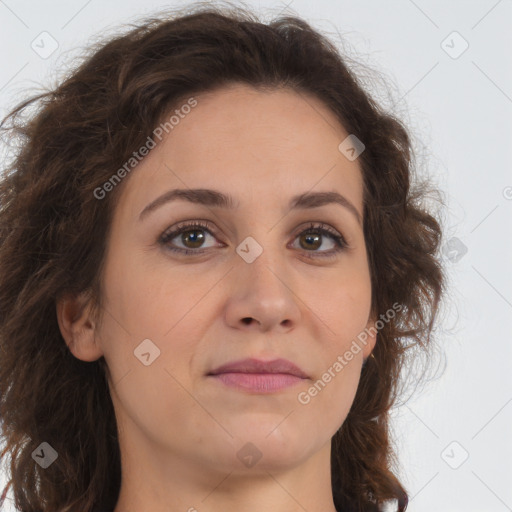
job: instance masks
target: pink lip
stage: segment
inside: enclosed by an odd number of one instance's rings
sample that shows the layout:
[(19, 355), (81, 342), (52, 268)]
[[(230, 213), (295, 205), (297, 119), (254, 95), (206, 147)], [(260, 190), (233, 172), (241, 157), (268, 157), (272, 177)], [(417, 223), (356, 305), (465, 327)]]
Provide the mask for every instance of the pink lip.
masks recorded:
[(267, 362), (255, 359), (245, 359), (225, 364), (212, 371), (207, 375), (214, 377), (228, 386), (260, 393), (272, 393), (295, 385), (308, 377), (302, 370), (288, 360), (282, 359), (278, 359)]

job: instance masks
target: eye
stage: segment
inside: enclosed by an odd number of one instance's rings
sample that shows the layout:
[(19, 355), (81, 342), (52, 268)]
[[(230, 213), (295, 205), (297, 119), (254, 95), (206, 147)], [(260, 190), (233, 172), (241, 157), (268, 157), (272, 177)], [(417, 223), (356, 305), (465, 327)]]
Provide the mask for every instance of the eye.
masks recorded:
[[(307, 229), (298, 234), (300, 247), (306, 249), (306, 253), (313, 252), (313, 256), (307, 255), (307, 257), (315, 258), (320, 257), (333, 257), (348, 247), (348, 245), (342, 235), (328, 225), (321, 223), (311, 223)], [(315, 249), (323, 245), (323, 239), (326, 237), (330, 238), (334, 247), (326, 251), (315, 251)]]
[[(204, 248), (203, 245), (208, 236), (215, 238), (211, 231), (215, 231), (207, 222), (199, 221), (191, 221), (180, 224), (174, 228), (168, 230), (163, 233), (160, 238), (159, 243), (165, 246), (170, 251), (181, 254), (202, 254), (211, 248), (209, 247)], [(293, 247), (303, 249), (305, 253), (313, 253), (313, 255), (307, 254), (307, 257), (315, 258), (320, 257), (333, 257), (338, 253), (348, 247), (343, 236), (326, 224), (320, 223), (311, 223), (308, 228), (297, 234), (294, 240), (298, 238), (300, 247)], [(324, 237), (331, 239), (331, 249), (320, 251), (315, 250), (324, 245)], [(184, 247), (176, 247), (175, 243), (170, 243), (176, 238), (181, 235), (179, 241)]]
[[(201, 221), (192, 221), (180, 224), (175, 228), (168, 230), (161, 235), (159, 242), (173, 252), (184, 254), (200, 254), (204, 252), (204, 250), (199, 250), (207, 237), (201, 232), (206, 232), (213, 238), (209, 224)], [(184, 248), (174, 247), (170, 242), (172, 240), (181, 235), (180, 243), (186, 243), (191, 245), (189, 247), (185, 246)]]

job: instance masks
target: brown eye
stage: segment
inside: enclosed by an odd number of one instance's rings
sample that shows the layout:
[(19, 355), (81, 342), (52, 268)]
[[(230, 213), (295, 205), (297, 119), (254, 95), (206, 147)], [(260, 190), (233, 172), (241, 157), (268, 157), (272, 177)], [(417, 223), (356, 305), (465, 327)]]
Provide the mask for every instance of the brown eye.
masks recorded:
[[(304, 251), (314, 253), (314, 256), (307, 256), (310, 257), (331, 257), (348, 246), (345, 241), (342, 235), (333, 230), (328, 226), (323, 224), (317, 225), (313, 223), (298, 235), (300, 248), (306, 250)], [(319, 251), (318, 249), (324, 244), (324, 238), (326, 237), (332, 239), (331, 249)]]
[(302, 248), (309, 249), (317, 249), (321, 246), (322, 240), (322, 234), (316, 234), (309, 233), (300, 235), (301, 239), (301, 244)]
[(192, 247), (187, 246), (187, 248), (200, 248), (200, 247), (204, 242), (205, 236), (201, 232), (201, 230), (189, 230), (181, 232), (181, 239), (182, 243), (187, 244), (192, 244)]
[[(206, 239), (209, 236), (215, 239), (208, 225), (197, 221), (184, 225), (180, 225), (176, 228), (167, 231), (163, 233), (159, 240), (161, 244), (166, 246), (169, 250), (180, 253), (187, 254), (199, 254), (205, 251), (200, 249), (207, 249), (210, 247), (203, 247)], [(176, 246), (177, 242), (171, 242), (175, 239), (178, 239), (178, 243), (182, 243), (182, 247)]]
[[(206, 239), (210, 236), (215, 239), (211, 228), (208, 223), (204, 223), (200, 221), (193, 221), (188, 223), (179, 225), (176, 228), (170, 229), (163, 233), (160, 238), (160, 243), (165, 246), (169, 250), (178, 253), (190, 255), (194, 254), (198, 255), (213, 247), (204, 247)], [(324, 224), (319, 224), (311, 223), (307, 229), (298, 234), (295, 238), (299, 240), (299, 247), (293, 247), (303, 250), (310, 258), (323, 257), (333, 257), (339, 252), (348, 247), (343, 236), (329, 226)], [(331, 240), (331, 247), (323, 250), (319, 250), (325, 243), (326, 238)], [(181, 247), (176, 245), (181, 243)]]

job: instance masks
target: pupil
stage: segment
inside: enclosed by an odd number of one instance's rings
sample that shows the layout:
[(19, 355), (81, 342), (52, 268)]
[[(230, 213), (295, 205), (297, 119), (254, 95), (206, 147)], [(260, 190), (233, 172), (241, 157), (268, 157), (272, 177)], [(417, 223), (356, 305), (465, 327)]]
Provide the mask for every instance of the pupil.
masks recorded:
[(311, 243), (315, 244), (315, 240), (318, 241), (320, 235), (314, 235), (308, 234), (310, 235), (305, 235), (307, 242), (306, 246), (307, 245), (311, 247)]
[(197, 235), (198, 231), (196, 230), (192, 230), (194, 231), (190, 231), (184, 234), (185, 237), (191, 238), (191, 240), (189, 240), (189, 243), (194, 244), (202, 243), (201, 242), (202, 235)]

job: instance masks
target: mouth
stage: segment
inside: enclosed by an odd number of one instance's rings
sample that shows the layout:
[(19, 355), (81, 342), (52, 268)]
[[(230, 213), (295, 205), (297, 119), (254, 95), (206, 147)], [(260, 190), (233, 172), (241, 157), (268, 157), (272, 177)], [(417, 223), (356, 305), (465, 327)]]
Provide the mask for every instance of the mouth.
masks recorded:
[(271, 361), (264, 361), (256, 359), (245, 359), (225, 364), (208, 373), (207, 376), (212, 378), (229, 387), (240, 390), (258, 393), (273, 393), (296, 385), (309, 378), (301, 369), (289, 361), (284, 359), (278, 359)]

